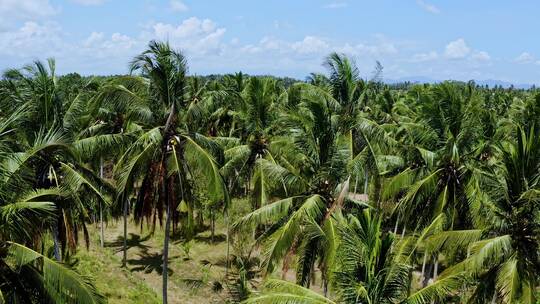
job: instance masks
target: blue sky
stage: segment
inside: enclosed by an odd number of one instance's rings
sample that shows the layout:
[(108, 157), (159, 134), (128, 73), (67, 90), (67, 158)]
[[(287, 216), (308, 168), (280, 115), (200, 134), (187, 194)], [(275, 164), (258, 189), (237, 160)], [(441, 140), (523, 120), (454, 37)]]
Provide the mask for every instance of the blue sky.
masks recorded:
[(346, 53), (355, 59), (364, 77), (369, 77), (377, 59), (384, 65), (384, 77), (390, 79), (421, 76), (436, 79), (480, 80), (495, 79), (517, 83), (540, 83), (540, 44), (538, 37), (540, 3), (536, 0), (505, 1), (501, 0), (381, 0), (377, 1), (357, 0), (292, 0), (286, 1), (232, 0), (0, 0), (0, 69), (18, 67), (35, 59), (56, 58), (58, 72), (63, 73), (76, 71), (82, 74), (113, 74), (126, 73), (129, 60), (143, 49), (150, 39), (169, 40), (172, 45), (184, 51), (188, 57), (191, 74), (227, 73), (241, 70), (253, 74), (269, 74), (302, 78), (311, 72), (323, 72), (322, 60), (331, 51)]

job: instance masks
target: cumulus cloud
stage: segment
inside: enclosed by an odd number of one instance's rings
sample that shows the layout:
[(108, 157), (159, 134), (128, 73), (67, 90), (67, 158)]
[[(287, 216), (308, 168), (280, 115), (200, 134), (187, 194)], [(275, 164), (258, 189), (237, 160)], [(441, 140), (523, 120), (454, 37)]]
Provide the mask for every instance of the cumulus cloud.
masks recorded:
[(188, 10), (189, 9), (187, 5), (181, 1), (179, 0), (171, 0), (169, 4), (170, 4), (171, 11), (172, 10), (178, 12), (184, 12)]
[(0, 4), (0, 15), (2, 19), (20, 20), (29, 21), (33, 21), (56, 14), (58, 11), (58, 9), (54, 8), (51, 3), (47, 0), (2, 0)]
[(445, 52), (445, 56), (450, 59), (462, 59), (466, 57), (471, 51), (471, 50), (467, 45), (464, 39), (463, 38), (459, 38), (458, 40), (452, 41), (446, 45)]
[(490, 61), (491, 59), (491, 57), (487, 52), (483, 51), (475, 51), (471, 56), (472, 59), (479, 61)]
[(170, 41), (173, 46), (181, 48), (195, 55), (205, 55), (211, 53), (218, 53), (222, 47), (222, 39), (227, 29), (218, 26), (210, 19), (200, 19), (196, 17), (192, 17), (185, 20), (179, 25), (168, 24), (159, 22), (151, 26), (151, 31), (143, 35), (147, 38), (154, 39), (166, 40)]
[(301, 54), (310, 54), (324, 52), (329, 48), (329, 45), (323, 40), (317, 37), (313, 36), (306, 36), (303, 40), (293, 43), (291, 47), (295, 51)]
[(57, 24), (52, 22), (41, 23), (29, 21), (24, 23), (21, 27), (14, 30), (0, 33), (0, 54), (3, 55), (24, 58), (57, 56), (59, 54), (63, 54), (66, 45), (61, 29)]
[(435, 14), (436, 14), (440, 13), (440, 9), (434, 5), (426, 2), (422, 0), (417, 0), (416, 3), (422, 8), (428, 12)]
[(522, 53), (513, 60), (517, 63), (523, 64), (532, 63), (535, 61), (535, 57), (529, 53), (528, 52), (524, 52)]

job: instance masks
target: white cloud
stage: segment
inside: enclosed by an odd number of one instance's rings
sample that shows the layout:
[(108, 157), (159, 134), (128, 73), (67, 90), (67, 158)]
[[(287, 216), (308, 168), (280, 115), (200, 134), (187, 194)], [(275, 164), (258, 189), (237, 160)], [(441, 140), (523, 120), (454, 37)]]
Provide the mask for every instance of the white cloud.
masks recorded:
[(92, 32), (88, 38), (84, 40), (83, 45), (87, 47), (90, 47), (95, 45), (98, 43), (102, 42), (104, 38), (104, 34), (101, 32)]
[(186, 4), (179, 0), (171, 0), (170, 2), (170, 6), (171, 10), (178, 12), (183, 12), (188, 11), (189, 8), (188, 7)]
[(321, 39), (317, 37), (313, 36), (306, 36), (303, 40), (295, 42), (290, 47), (295, 51), (301, 54), (310, 54), (317, 53), (326, 52), (329, 47), (328, 43)]
[(529, 53), (527, 52), (523, 52), (517, 57), (513, 60), (517, 63), (523, 64), (532, 63), (535, 61), (535, 57)]
[(490, 61), (491, 57), (487, 52), (483, 51), (475, 51), (471, 56), (472, 59), (479, 61)]
[(58, 10), (52, 6), (49, 0), (0, 0), (0, 13), (1, 19), (33, 21), (56, 14)]
[(445, 49), (445, 56), (450, 59), (462, 59), (466, 57), (471, 51), (471, 50), (467, 45), (464, 39), (460, 38), (447, 44), (446, 48)]
[(214, 53), (219, 52), (222, 48), (222, 39), (227, 29), (219, 27), (210, 19), (201, 19), (192, 17), (185, 20), (179, 25), (175, 25), (163, 23), (157, 23), (151, 26), (151, 32), (145, 33), (144, 38), (150, 39), (169, 40), (173, 46), (181, 48), (191, 53), (195, 56), (205, 55), (209, 53)]
[(425, 10), (431, 13), (436, 14), (440, 13), (440, 9), (434, 5), (426, 2), (422, 0), (418, 0), (416, 1), (417, 5), (418, 5)]
[(420, 53), (413, 55), (411, 62), (421, 62), (432, 61), (438, 59), (439, 57), (438, 53), (435, 51), (429, 51), (431, 52), (424, 53)]
[(73, 2), (81, 5), (90, 6), (94, 6), (103, 4), (106, 1), (104, 0), (70, 0)]
[(328, 9), (333, 9), (344, 8), (348, 6), (349, 5), (345, 2), (334, 2), (327, 4), (322, 7)]
[(42, 24), (33, 21), (29, 21), (24, 23), (21, 27), (16, 30), (0, 33), (0, 54), (10, 56), (21, 58), (28, 58), (37, 57), (44, 58), (52, 56), (57, 56), (64, 53), (66, 44), (63, 38), (61, 28), (55, 23), (50, 22)]

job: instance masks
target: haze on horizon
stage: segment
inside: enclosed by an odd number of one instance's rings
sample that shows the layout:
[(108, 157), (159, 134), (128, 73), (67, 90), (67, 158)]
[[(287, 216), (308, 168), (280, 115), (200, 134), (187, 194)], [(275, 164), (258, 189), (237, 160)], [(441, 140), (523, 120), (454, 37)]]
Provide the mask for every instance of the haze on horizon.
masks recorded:
[(369, 77), (377, 59), (384, 67), (384, 78), (391, 79), (422, 77), (433, 79), (479, 80), (494, 79), (514, 83), (540, 84), (540, 45), (534, 38), (534, 30), (540, 26), (540, 22), (535, 15), (540, 5), (534, 0), (514, 2), (478, 0), (436, 1), (432, 0), (378, 1), (328, 0), (274, 1), (229, 1), (145, 0), (141, 1), (113, 0), (0, 0), (0, 70), (22, 66), (36, 59), (56, 58), (59, 73), (74, 72), (99, 75), (128, 73), (128, 61), (153, 39), (166, 40), (186, 53), (192, 74), (228, 73), (241, 71), (252, 74), (268, 74), (303, 79), (311, 72), (323, 72), (322, 59), (332, 51), (342, 52), (355, 58), (363, 77)]

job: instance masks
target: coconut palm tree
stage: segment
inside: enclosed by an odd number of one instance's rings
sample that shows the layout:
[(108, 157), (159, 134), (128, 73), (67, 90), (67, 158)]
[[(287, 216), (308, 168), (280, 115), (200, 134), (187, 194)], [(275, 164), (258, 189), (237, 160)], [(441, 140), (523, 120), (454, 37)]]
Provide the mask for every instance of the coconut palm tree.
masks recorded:
[[(90, 281), (67, 267), (43, 254), (44, 234), (57, 220), (59, 202), (71, 197), (70, 201), (74, 201), (75, 194), (70, 194), (68, 188), (35, 188), (35, 176), (28, 165), (30, 160), (39, 162), (38, 154), (42, 152), (50, 153), (55, 150), (53, 143), (42, 142), (28, 151), (14, 153), (14, 149), (18, 148), (8, 143), (16, 133), (13, 128), (21, 126), (28, 113), (24, 107), (7, 117), (0, 117), (0, 180), (0, 301), (11, 303), (71, 302), (82, 303), (103, 303), (104, 299), (97, 291)], [(42, 247), (41, 254), (33, 249)]]
[(349, 215), (345, 224), (339, 226), (340, 236), (340, 242), (337, 249), (336, 270), (333, 276), (333, 285), (340, 303), (398, 303), (406, 298), (410, 286), (411, 255), (414, 243), (412, 239), (396, 239), (394, 234), (382, 231), (382, 217), (371, 212), (369, 208), (365, 208), (358, 216)]
[(441, 274), (439, 281), (434, 284), (436, 288), (427, 287), (413, 295), (410, 303), (428, 303), (421, 298), (434, 298), (443, 299), (453, 290), (459, 290), (467, 281), (472, 283), (471, 303), (536, 303), (536, 290), (539, 286), (538, 275), (540, 268), (539, 250), (540, 246), (540, 224), (538, 220), (540, 196), (539, 176), (540, 172), (540, 134), (534, 127), (530, 127), (528, 132), (519, 127), (514, 140), (499, 145), (501, 165), (475, 176), (471, 182), (481, 184), (480, 191), (469, 185), (467, 191), (473, 191), (470, 202), (477, 228), (466, 231), (458, 230), (446, 232), (426, 240), (434, 247), (440, 247), (446, 244), (459, 244), (467, 249), (468, 255), (464, 260), (450, 267)]
[[(309, 85), (304, 85), (301, 102), (285, 114), (282, 123), (285, 130), (290, 130), (290, 141), (279, 140), (276, 157), (270, 160), (260, 159), (257, 164), (263, 177), (266, 197), (279, 196), (286, 198), (266, 204), (239, 220), (237, 226), (260, 224), (268, 227), (261, 237), (263, 244), (264, 267), (266, 274), (272, 273), (279, 261), (295, 253), (298, 255), (297, 282), (308, 287), (318, 257), (322, 262), (319, 266), (327, 277), (334, 254), (335, 228), (330, 216), (343, 205), (348, 189), (346, 162), (350, 156), (346, 139), (338, 133), (338, 116), (339, 104), (335, 103), (333, 98), (319, 88)], [(308, 238), (308, 232), (319, 229), (323, 234), (313, 234)], [(284, 271), (286, 272), (289, 263), (285, 262)]]
[[(158, 120), (155, 126), (141, 134), (122, 156), (115, 169), (120, 194), (119, 198), (124, 204), (124, 218), (132, 193), (137, 197), (134, 206), (134, 215), (137, 220), (161, 220), (163, 213), (166, 215), (163, 254), (163, 269), (167, 269), (171, 221), (179, 209), (187, 217), (182, 228), (185, 235), (190, 238), (194, 233), (193, 211), (194, 199), (193, 184), (202, 180), (207, 182), (207, 195), (213, 200), (228, 201), (228, 195), (213, 156), (204, 148), (213, 148), (212, 143), (202, 135), (192, 132), (186, 120), (187, 103), (185, 98), (186, 86), (187, 63), (183, 54), (174, 50), (166, 43), (151, 41), (147, 50), (134, 58), (131, 64), (132, 72), (139, 71), (149, 82), (149, 98), (156, 104), (155, 117), (164, 117), (164, 120)], [(163, 271), (163, 303), (167, 303), (167, 294), (168, 272)], [(142, 180), (141, 186), (137, 189), (135, 185)], [(124, 247), (124, 264), (127, 256)]]
[(414, 106), (418, 109), (411, 119), (398, 123), (399, 139), (406, 151), (398, 154), (404, 155), (406, 166), (385, 185), (385, 196), (401, 197), (397, 209), (402, 219), (408, 218), (407, 223), (414, 227), (425, 226), (441, 213), (445, 213), (448, 219), (448, 224), (453, 227), (466, 227), (469, 208), (465, 188), (472, 173), (483, 161), (476, 152), (483, 135), (480, 115), (483, 101), (472, 86), (461, 86), (447, 82), (413, 93), (419, 95)]

